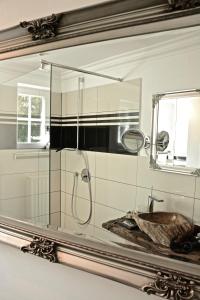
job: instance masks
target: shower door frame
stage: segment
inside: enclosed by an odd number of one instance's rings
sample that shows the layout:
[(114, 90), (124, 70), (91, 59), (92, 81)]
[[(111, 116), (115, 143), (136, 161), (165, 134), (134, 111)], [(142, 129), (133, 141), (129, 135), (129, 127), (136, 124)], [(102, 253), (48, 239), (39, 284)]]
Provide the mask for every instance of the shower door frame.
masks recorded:
[[(26, 22), (0, 32), (0, 60), (62, 48), (69, 47), (137, 35), (159, 32), (200, 25), (200, 0), (146, 0), (140, 1), (126, 0), (109, 1), (102, 4), (58, 14), (52, 16)], [(131, 252), (127, 250), (86, 240), (61, 232), (39, 228), (16, 220), (0, 217), (0, 241), (41, 257), (93, 273), (134, 287), (147, 293), (170, 299), (200, 299), (200, 266), (171, 259), (165, 259), (159, 256), (143, 253), (135, 250)]]

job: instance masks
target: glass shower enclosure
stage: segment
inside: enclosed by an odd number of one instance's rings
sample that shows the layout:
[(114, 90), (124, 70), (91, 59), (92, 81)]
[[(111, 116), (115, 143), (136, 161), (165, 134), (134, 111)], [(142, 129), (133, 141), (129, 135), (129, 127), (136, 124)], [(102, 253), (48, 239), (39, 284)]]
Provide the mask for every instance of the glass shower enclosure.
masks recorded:
[(0, 215), (40, 225), (49, 224), (50, 220), (49, 214), (50, 210), (49, 176), (50, 164), (49, 160), (50, 154), (50, 80), (51, 71), (50, 67), (41, 65), (34, 57), (26, 57), (1, 62), (0, 75)]
[[(128, 207), (118, 207), (113, 203), (103, 203), (104, 199), (111, 198), (113, 185), (118, 186), (114, 179), (110, 180), (106, 168), (103, 175), (99, 173), (99, 167), (106, 159), (114, 161), (116, 156), (111, 154), (128, 154), (121, 143), (121, 137), (124, 130), (139, 127), (139, 115), (141, 83), (139, 78), (124, 82), (119, 78), (52, 63), (42, 60), (40, 55), (34, 55), (0, 62), (0, 215), (43, 227), (59, 230), (69, 233), (100, 240), (110, 240), (110, 234), (102, 229), (103, 222), (113, 217), (121, 217), (132, 205), (131, 198)], [(103, 195), (105, 188), (100, 189), (102, 185), (107, 186), (107, 195)], [(126, 155), (128, 160), (132, 163), (132, 159)]]

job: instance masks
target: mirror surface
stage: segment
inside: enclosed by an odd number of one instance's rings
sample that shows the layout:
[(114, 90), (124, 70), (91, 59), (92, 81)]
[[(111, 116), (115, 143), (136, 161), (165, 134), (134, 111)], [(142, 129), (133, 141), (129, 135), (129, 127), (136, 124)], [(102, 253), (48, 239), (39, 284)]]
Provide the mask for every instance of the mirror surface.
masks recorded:
[(137, 153), (141, 150), (145, 143), (145, 138), (142, 132), (138, 130), (128, 129), (130, 130), (125, 131), (122, 135), (122, 144), (127, 151), (131, 153)]
[[(158, 125), (154, 127), (154, 132), (152, 133), (156, 140), (157, 145), (156, 145), (154, 154), (156, 162), (162, 169), (174, 169), (174, 171), (193, 173), (200, 168), (200, 155), (199, 151), (200, 143), (199, 135), (200, 121), (199, 117), (200, 113), (200, 94), (199, 90), (190, 90), (192, 91), (172, 92), (160, 97), (154, 109), (155, 111), (155, 117), (154, 122)], [(164, 147), (159, 147), (160, 139), (165, 144)], [(158, 94), (155, 98), (159, 98)]]
[[(175, 166), (192, 171), (200, 168), (199, 143), (199, 111), (200, 107), (199, 92), (193, 90), (199, 87), (200, 69), (200, 27), (192, 27), (183, 29), (144, 35), (66, 48), (8, 60), (0, 61), (0, 215), (12, 218), (42, 227), (60, 231), (78, 237), (80, 242), (90, 240), (108, 245), (113, 245), (123, 252), (124, 248), (132, 253), (136, 250), (199, 264), (200, 254), (196, 242), (189, 253), (183, 253), (182, 243), (172, 247), (169, 240), (165, 245), (156, 233), (159, 225), (164, 230), (178, 230), (180, 239), (184, 240), (181, 221), (187, 219), (189, 238), (193, 240), (200, 229), (200, 177), (192, 176), (187, 173), (176, 173)], [(161, 95), (154, 108), (153, 139), (153, 153), (143, 147), (138, 154), (130, 152), (133, 146), (139, 150), (144, 143), (140, 131), (146, 136), (151, 136), (152, 118), (152, 95)], [(154, 160), (154, 165), (163, 165), (173, 167), (170, 172), (155, 170), (149, 167), (150, 154)], [(172, 218), (176, 217), (179, 222), (176, 229), (165, 219), (169, 212)], [(153, 222), (151, 235), (157, 236), (154, 242), (146, 228), (148, 219)], [(144, 220), (136, 216), (135, 211), (149, 215)], [(154, 211), (164, 224), (155, 224)], [(72, 71), (67, 66), (83, 69), (87, 72)], [(179, 93), (167, 93), (167, 91), (186, 91)], [(189, 232), (194, 223), (195, 232)], [(91, 75), (87, 71), (99, 73)], [(134, 145), (131, 141), (134, 132)], [(48, 61), (42, 64), (40, 59)]]

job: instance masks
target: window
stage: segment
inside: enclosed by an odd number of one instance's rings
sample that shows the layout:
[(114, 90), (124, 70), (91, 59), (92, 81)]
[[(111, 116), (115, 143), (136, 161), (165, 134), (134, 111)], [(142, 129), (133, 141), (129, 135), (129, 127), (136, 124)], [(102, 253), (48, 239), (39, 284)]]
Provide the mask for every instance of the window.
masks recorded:
[(37, 96), (25, 94), (18, 94), (17, 105), (17, 141), (18, 145), (32, 144), (30, 145), (36, 144), (41, 146), (45, 145), (46, 138), (45, 119), (45, 98), (42, 96)]

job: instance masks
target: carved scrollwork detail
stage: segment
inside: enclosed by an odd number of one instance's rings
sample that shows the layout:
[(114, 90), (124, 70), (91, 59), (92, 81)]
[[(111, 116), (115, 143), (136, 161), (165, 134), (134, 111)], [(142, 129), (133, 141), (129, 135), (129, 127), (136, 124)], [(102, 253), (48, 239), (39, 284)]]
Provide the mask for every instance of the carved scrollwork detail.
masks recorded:
[(25, 246), (20, 249), (24, 252), (25, 252), (38, 256), (48, 260), (51, 262), (57, 262), (56, 247), (55, 243), (46, 239), (39, 237), (33, 237), (33, 241), (27, 246)]
[(168, 0), (170, 10), (172, 11), (188, 9), (195, 8), (199, 6), (200, 6), (200, 0)]
[(158, 272), (156, 278), (154, 282), (144, 286), (142, 290), (148, 294), (153, 294), (161, 297), (166, 299), (181, 300), (188, 300), (193, 298), (194, 294), (194, 285), (195, 285), (194, 281), (192, 281), (181, 276), (177, 274), (169, 274), (161, 272)]
[(52, 14), (51, 16), (30, 21), (24, 21), (20, 23), (20, 26), (23, 28), (27, 28), (28, 32), (32, 35), (32, 39), (33, 41), (46, 39), (51, 38), (56, 36), (56, 32), (58, 24), (60, 17), (60, 15), (58, 15)]

